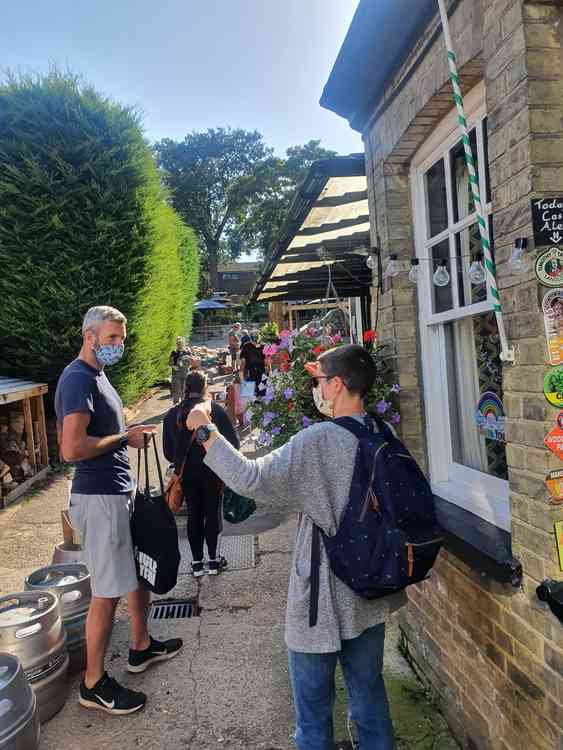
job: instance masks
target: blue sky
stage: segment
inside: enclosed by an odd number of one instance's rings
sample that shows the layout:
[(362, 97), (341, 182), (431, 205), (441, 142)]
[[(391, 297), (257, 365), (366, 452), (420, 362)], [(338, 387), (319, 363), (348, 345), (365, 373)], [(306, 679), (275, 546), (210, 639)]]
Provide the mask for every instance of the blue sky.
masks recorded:
[(46, 71), (52, 62), (81, 74), (101, 91), (124, 103), (136, 105), (143, 111), (146, 136), (152, 141), (165, 137), (180, 139), (189, 131), (227, 125), (259, 130), (280, 155), (287, 147), (319, 137), (325, 147), (344, 153), (363, 150), (360, 138), (341, 118), (320, 108), (318, 100), (359, 0), (116, 0), (4, 0), (2, 11), (2, 44), (0, 48), (0, 66), (31, 71)]

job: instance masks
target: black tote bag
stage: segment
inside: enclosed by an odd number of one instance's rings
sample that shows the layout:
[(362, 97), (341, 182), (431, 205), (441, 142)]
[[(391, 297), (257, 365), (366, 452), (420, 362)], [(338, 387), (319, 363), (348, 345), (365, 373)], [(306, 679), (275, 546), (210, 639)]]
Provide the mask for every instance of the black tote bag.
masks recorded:
[[(145, 435), (145, 447), (139, 451), (138, 480), (134, 509), (131, 520), (131, 530), (138, 577), (140, 582), (151, 591), (159, 595), (167, 593), (176, 586), (180, 560), (177, 528), (174, 516), (165, 500), (162, 473), (154, 435), (149, 438)], [(148, 458), (149, 442), (153, 442), (159, 478), (160, 490), (151, 494), (149, 479)], [(144, 488), (141, 489), (140, 477), (141, 471), (141, 453), (144, 459)]]

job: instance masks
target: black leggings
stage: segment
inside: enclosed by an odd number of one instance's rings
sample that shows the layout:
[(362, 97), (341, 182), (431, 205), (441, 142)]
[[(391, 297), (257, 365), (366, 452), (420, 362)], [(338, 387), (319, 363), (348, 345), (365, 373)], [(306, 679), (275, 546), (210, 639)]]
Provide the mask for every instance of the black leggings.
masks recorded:
[(187, 507), (187, 534), (194, 562), (203, 560), (204, 550), (204, 540), (207, 545), (209, 559), (215, 559), (217, 555), (217, 545), (218, 537), (222, 529), (221, 512), (221, 499), (222, 495), (220, 481), (216, 476), (210, 477), (204, 476), (191, 479), (185, 495)]

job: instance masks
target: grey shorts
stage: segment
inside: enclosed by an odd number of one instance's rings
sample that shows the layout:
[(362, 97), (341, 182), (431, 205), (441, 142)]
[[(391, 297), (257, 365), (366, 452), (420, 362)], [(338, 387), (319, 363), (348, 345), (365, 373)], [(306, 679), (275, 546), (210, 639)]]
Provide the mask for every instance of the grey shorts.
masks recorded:
[(90, 572), (93, 596), (104, 598), (118, 598), (139, 588), (130, 529), (130, 519), (133, 507), (132, 494), (100, 495), (89, 495), (72, 493), (69, 502), (69, 513), (72, 526), (80, 532), (85, 564)]

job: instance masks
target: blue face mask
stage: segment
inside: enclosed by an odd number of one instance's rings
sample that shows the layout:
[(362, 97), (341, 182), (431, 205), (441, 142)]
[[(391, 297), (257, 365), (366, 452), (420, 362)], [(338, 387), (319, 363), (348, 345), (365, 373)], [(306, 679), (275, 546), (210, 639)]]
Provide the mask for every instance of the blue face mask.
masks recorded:
[(124, 347), (123, 343), (118, 345), (98, 345), (97, 348), (93, 348), (94, 353), (99, 364), (103, 366), (111, 366), (117, 363), (122, 357), (124, 353)]

